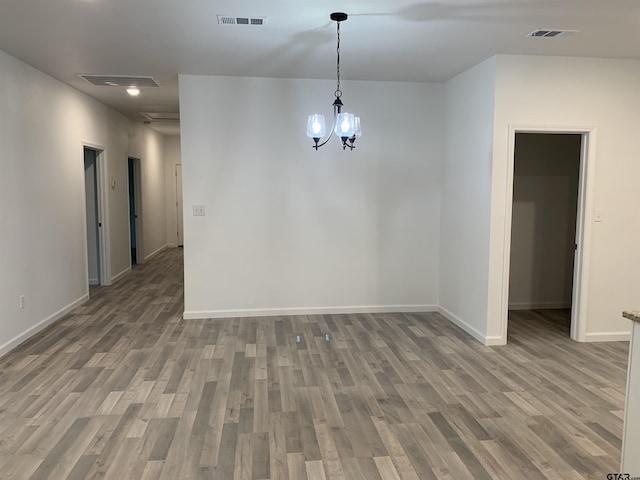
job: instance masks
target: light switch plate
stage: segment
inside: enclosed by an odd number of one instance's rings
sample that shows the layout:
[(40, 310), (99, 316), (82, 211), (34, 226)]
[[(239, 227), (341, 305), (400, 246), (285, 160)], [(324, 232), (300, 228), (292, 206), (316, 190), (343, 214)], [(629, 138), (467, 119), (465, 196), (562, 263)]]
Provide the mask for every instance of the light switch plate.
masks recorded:
[(602, 209), (595, 209), (595, 217), (594, 221), (597, 222), (602, 222), (603, 220), (603, 216)]
[(193, 208), (193, 216), (205, 216), (205, 206), (203, 205), (194, 205)]

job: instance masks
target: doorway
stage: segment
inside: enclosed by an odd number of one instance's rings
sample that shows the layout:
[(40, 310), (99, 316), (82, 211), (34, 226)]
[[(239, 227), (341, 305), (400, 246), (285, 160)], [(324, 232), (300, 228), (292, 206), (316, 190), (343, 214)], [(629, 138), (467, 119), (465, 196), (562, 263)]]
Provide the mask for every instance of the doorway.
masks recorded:
[(86, 218), (87, 258), (88, 282), (90, 286), (101, 285), (100, 236), (99, 232), (101, 227), (99, 212), (98, 177), (98, 167), (97, 162), (98, 152), (90, 148), (84, 147), (84, 168), (85, 184)]
[(128, 187), (129, 209), (130, 242), (131, 262), (131, 266), (144, 263), (143, 251), (143, 244), (141, 223), (142, 219), (141, 184), (141, 168), (140, 159), (131, 157), (128, 157)]
[(102, 147), (83, 142), (84, 182), (86, 238), (87, 285), (92, 286), (97, 285), (106, 286), (111, 284), (111, 278), (108, 223), (108, 206), (105, 200), (106, 161), (105, 152)]
[(522, 321), (527, 319), (523, 311), (533, 312), (529, 318), (538, 317), (546, 322), (565, 323), (558, 326), (574, 340), (585, 341), (586, 299), (590, 222), (586, 221), (591, 215), (591, 182), (594, 163), (588, 154), (593, 150), (594, 132), (587, 129), (565, 129), (551, 130), (547, 129), (512, 129), (510, 155), (513, 161), (507, 178), (511, 196), (507, 203), (505, 250), (505, 269), (503, 284), (503, 331), (506, 337), (510, 314)]

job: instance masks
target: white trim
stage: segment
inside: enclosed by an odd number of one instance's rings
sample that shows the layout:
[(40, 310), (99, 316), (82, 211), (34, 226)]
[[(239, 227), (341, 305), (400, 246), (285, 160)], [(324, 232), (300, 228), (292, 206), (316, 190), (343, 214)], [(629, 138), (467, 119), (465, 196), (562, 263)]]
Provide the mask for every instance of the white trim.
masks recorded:
[[(83, 209), (83, 216), (82, 220), (83, 226), (84, 238), (82, 244), (84, 247), (84, 263), (85, 265), (84, 278), (86, 285), (90, 285), (89, 272), (89, 254), (88, 252), (89, 248), (87, 235), (88, 237), (87, 204), (86, 206), (87, 200), (86, 174), (85, 165), (85, 146), (82, 142), (82, 158), (83, 172), (82, 177), (83, 181), (82, 186), (82, 197), (85, 201)], [(94, 167), (97, 171), (97, 161)], [(97, 269), (100, 271), (100, 264)], [(100, 243), (99, 238), (97, 243)]]
[(562, 309), (571, 308), (572, 305), (571, 302), (545, 302), (531, 303), (520, 302), (516, 303), (509, 303), (508, 306), (509, 310), (527, 310), (550, 309)]
[(437, 311), (442, 315), (467, 333), (486, 346), (499, 345), (504, 345), (502, 338), (498, 336), (487, 336), (482, 333), (462, 319), (443, 307), (438, 307)]
[(576, 230), (576, 240), (577, 248), (574, 259), (574, 270), (572, 298), (575, 299), (572, 311), (571, 326), (571, 338), (578, 341), (587, 341), (587, 320), (589, 277), (590, 265), (591, 233), (594, 215), (594, 186), (596, 159), (596, 130), (594, 128), (582, 134), (582, 147), (580, 163), (579, 191)]
[(92, 286), (99, 286), (100, 284), (100, 283), (99, 279), (95, 278), (90, 278), (88, 282), (89, 285)]
[(515, 133), (535, 133), (582, 134), (576, 236), (577, 247), (574, 264), (572, 317), (571, 322), (571, 339), (578, 341), (586, 341), (587, 308), (591, 229), (593, 214), (594, 180), (596, 157), (596, 128), (591, 126), (513, 125), (509, 125), (504, 226), (502, 269), (501, 310), (500, 338), (506, 345), (508, 324), (508, 308), (512, 219), (515, 148)]
[(177, 246), (177, 244), (175, 243), (167, 243), (167, 248), (176, 248)]
[(625, 341), (629, 341), (631, 337), (630, 332), (595, 332), (591, 333), (586, 333), (584, 342), (606, 342)]
[(145, 257), (144, 260), (145, 262), (151, 258), (167, 248), (168, 248), (168, 244), (165, 244), (165, 245), (159, 248)]
[(90, 299), (88, 294), (84, 294), (82, 297), (59, 310), (18, 335), (0, 346), (0, 356), (3, 356), (16, 347), (54, 322), (60, 319), (73, 310)]
[(434, 312), (438, 311), (438, 307), (434, 305), (386, 305), (378, 306), (375, 305), (371, 306), (314, 307), (282, 308), (252, 309), (238, 309), (207, 311), (184, 311), (183, 318), (187, 320), (200, 319), (228, 318), (249, 317), (278, 316), (308, 315), (321, 314), (346, 314), (369, 313), (419, 313)]
[(114, 276), (111, 280), (112, 284), (116, 282), (126, 275), (132, 271), (132, 267), (130, 266)]
[[(182, 211), (183, 209), (182, 170), (182, 164), (180, 163), (178, 164), (174, 164), (175, 182), (175, 192), (176, 214), (176, 225), (177, 229), (176, 236), (176, 246), (184, 245), (184, 215)], [(178, 167), (180, 167), (180, 188), (178, 188)], [(180, 243), (180, 234), (182, 234), (182, 243)], [(182, 212), (182, 222), (180, 222), (181, 212)], [(177, 195), (179, 191), (180, 195)]]
[(100, 240), (100, 253), (101, 263), (100, 268), (101, 284), (105, 286), (111, 285), (111, 259), (110, 236), (109, 203), (109, 187), (108, 164), (106, 149), (102, 148), (98, 153), (96, 157), (98, 168), (97, 167), (98, 198), (99, 222), (103, 225), (99, 228)]
[(503, 256), (502, 261), (503, 268), (502, 277), (500, 321), (500, 336), (505, 344), (507, 343), (508, 333), (508, 310), (510, 271), (511, 239), (512, 229), (513, 189), (514, 180), (515, 158), (515, 141), (516, 131), (515, 127), (509, 125), (508, 138), (507, 163), (506, 188), (506, 196), (504, 204), (505, 213), (504, 220)]

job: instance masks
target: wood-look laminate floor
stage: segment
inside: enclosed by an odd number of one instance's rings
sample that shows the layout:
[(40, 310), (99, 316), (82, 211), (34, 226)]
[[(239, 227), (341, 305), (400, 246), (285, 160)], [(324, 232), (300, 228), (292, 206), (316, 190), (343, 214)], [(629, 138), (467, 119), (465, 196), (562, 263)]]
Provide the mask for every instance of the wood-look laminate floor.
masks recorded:
[(0, 478), (31, 479), (292, 479), (296, 480), (555, 479), (602, 479), (619, 468), (627, 343), (579, 344), (571, 341), (566, 331), (551, 327), (542, 312), (521, 312), (512, 316), (508, 347), (484, 347), (438, 314), (329, 315), (193, 321), (183, 321), (182, 250), (169, 249), (113, 286), (93, 289), (91, 301), (0, 359)]

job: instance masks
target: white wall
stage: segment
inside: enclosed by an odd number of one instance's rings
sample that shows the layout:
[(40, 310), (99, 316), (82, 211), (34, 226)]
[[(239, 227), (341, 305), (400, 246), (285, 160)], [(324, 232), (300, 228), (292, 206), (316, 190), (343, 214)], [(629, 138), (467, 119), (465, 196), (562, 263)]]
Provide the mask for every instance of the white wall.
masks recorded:
[[(185, 262), (185, 318), (306, 312), (433, 309), (438, 300), (438, 262), (440, 211), (440, 171), (443, 154), (443, 85), (375, 82), (343, 82), (345, 109), (362, 115), (363, 135), (353, 152), (343, 152), (335, 139), (316, 153), (305, 135), (307, 115), (319, 109), (329, 116), (335, 87), (333, 81), (313, 80), (216, 77), (180, 75)], [(205, 205), (206, 217), (193, 217), (192, 205)]]
[(497, 339), (487, 336), (487, 307), (489, 235), (489, 221), (490, 215), (495, 79), (495, 58), (491, 58), (459, 75), (446, 83), (446, 159), (443, 170), (440, 251), (440, 305), (442, 313), (484, 343), (494, 343)]
[[(2, 171), (0, 178), (0, 216), (4, 234), (0, 236), (0, 355), (87, 298), (88, 282), (85, 217), (83, 141), (105, 149), (103, 157), (107, 163), (106, 208), (108, 213), (107, 232), (111, 249), (109, 262), (105, 267), (110, 278), (130, 267), (126, 160), (128, 151), (136, 151), (150, 165), (160, 164), (162, 139), (160, 135), (130, 121), (118, 113), (0, 51), (0, 136)], [(166, 243), (164, 201), (149, 197), (146, 203), (158, 206), (156, 215), (163, 219), (149, 224), (158, 244)], [(156, 174), (153, 167), (149, 167), (150, 175), (164, 184), (164, 170)], [(25, 295), (25, 309), (19, 309), (19, 295)], [(150, 186), (148, 192), (158, 192), (156, 186)], [(111, 178), (116, 181), (115, 189), (110, 188)]]
[(180, 140), (180, 136), (165, 136), (163, 152), (164, 152), (165, 178), (166, 206), (166, 235), (168, 246), (178, 246), (177, 233), (177, 213), (176, 204), (177, 200), (176, 193), (176, 165), (181, 164)]
[(637, 180), (640, 176), (640, 164), (637, 143), (638, 128), (640, 124), (640, 96), (637, 91), (640, 80), (640, 61), (631, 60), (596, 59), (557, 57), (511, 56), (499, 55), (497, 59), (495, 128), (494, 138), (489, 303), (487, 334), (501, 336), (501, 298), (504, 239), (504, 207), (507, 196), (509, 125), (567, 127), (594, 127), (597, 140), (595, 152), (591, 152), (590, 160), (595, 162), (593, 202), (594, 209), (603, 209), (603, 222), (591, 224), (590, 276), (588, 286), (586, 341), (627, 339), (631, 325), (620, 316), (623, 310), (635, 308), (639, 300), (637, 273), (640, 268), (640, 250), (637, 245), (640, 228), (640, 197), (637, 192)]
[(573, 267), (581, 145), (581, 135), (520, 133), (516, 135), (511, 242), (511, 255), (509, 281), (509, 309), (562, 308), (571, 307), (573, 276)]

